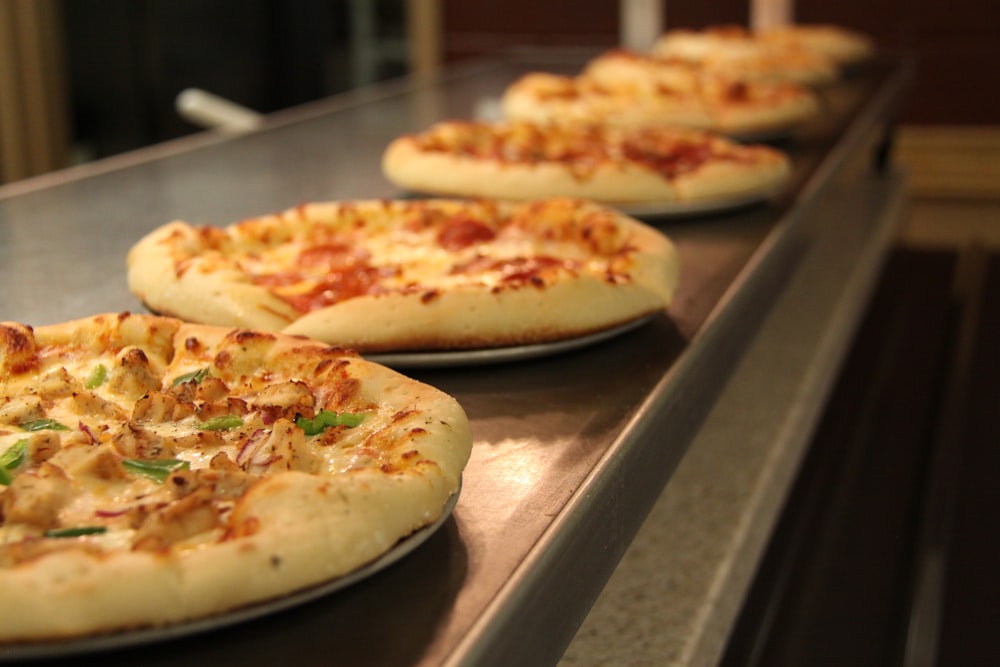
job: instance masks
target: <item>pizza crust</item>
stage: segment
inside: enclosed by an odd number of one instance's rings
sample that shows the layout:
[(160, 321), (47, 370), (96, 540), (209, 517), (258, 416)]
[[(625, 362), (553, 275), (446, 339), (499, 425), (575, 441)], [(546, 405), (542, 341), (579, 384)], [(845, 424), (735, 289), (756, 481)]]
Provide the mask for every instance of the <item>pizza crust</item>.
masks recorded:
[[(371, 430), (357, 435), (374, 448), (385, 442), (397, 453), (391, 468), (371, 466), (312, 474), (296, 470), (280, 470), (266, 476), (237, 500), (228, 520), (230, 537), (147, 552), (80, 537), (58, 549), (0, 569), (5, 604), (0, 609), (0, 642), (64, 639), (200, 619), (284, 595), (340, 577), (379, 557), (407, 535), (439, 518), (447, 501), (458, 490), (462, 471), (471, 453), (472, 436), (462, 406), (445, 393), (353, 355), (304, 339), (183, 323), (172, 318), (124, 314), (101, 315), (33, 330), (4, 322), (2, 330), (27, 334), (33, 351), (67, 347), (66, 361), (77, 375), (112, 349), (141, 347), (165, 381), (215, 355), (213, 373), (238, 377), (267, 372), (269, 384), (288, 378), (334, 377), (334, 370), (352, 379), (352, 402), (373, 406)], [(12, 346), (9, 335), (0, 349), (0, 361), (5, 362), (5, 398), (36, 385), (35, 373), (56, 369), (63, 360), (45, 361), (39, 371), (13, 372), (9, 356), (26, 345)]]
[(410, 478), (390, 485), (372, 475), (360, 475), (332, 486), (328, 481), (301, 473), (287, 473), (254, 487), (250, 504), (254, 516), (269, 528), (259, 534), (175, 556), (128, 551), (103, 557), (76, 550), (58, 552), (12, 570), (0, 572), (6, 603), (0, 611), (0, 641), (28, 641), (51, 640), (193, 621), (286, 595), (339, 578), (384, 554), (402, 538), (435, 519), (450, 494), (444, 480)]
[[(200, 250), (205, 245), (197, 230), (181, 222), (173, 222), (155, 230), (145, 238), (142, 247), (129, 253), (127, 278), (129, 289), (135, 294), (150, 295), (148, 303), (157, 314), (205, 322), (205, 314), (211, 313), (210, 321), (217, 326), (238, 326), (269, 331), (279, 331), (297, 317), (293, 308), (280, 299), (250, 283), (237, 271), (227, 266), (222, 266), (206, 257), (194, 258), (187, 262), (183, 271), (178, 271), (177, 258)], [(189, 317), (196, 312), (202, 317)]]

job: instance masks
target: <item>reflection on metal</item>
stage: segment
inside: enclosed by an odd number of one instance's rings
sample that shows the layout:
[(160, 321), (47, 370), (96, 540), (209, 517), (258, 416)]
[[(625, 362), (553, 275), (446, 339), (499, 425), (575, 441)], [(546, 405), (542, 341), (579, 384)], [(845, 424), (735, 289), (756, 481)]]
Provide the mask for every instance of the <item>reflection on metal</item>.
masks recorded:
[(263, 116), (259, 113), (201, 89), (190, 88), (182, 91), (175, 100), (175, 107), (181, 117), (194, 124), (207, 129), (216, 129), (233, 134), (240, 134), (253, 131), (259, 128), (263, 121)]

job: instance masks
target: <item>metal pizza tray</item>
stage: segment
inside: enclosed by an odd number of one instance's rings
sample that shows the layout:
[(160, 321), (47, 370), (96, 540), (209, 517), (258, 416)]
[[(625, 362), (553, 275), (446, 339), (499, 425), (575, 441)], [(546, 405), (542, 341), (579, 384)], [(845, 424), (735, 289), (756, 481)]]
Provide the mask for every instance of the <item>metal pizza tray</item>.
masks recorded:
[(402, 370), (408, 369), (469, 367), (526, 361), (563, 353), (591, 346), (620, 336), (654, 319), (658, 315), (646, 315), (616, 326), (580, 336), (547, 342), (478, 349), (381, 353), (363, 354), (369, 360)]
[(704, 217), (729, 212), (763, 203), (785, 190), (784, 185), (753, 191), (738, 193), (717, 197), (676, 201), (608, 204), (630, 216), (655, 219)]

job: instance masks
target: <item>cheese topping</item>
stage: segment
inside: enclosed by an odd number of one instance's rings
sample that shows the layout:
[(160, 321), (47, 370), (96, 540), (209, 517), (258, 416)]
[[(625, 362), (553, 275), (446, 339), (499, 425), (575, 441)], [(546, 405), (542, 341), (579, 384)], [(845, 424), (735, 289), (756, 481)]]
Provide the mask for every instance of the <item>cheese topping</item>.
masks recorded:
[(420, 150), (506, 163), (534, 164), (545, 162), (555, 162), (567, 166), (578, 180), (586, 180), (600, 168), (610, 165), (619, 168), (630, 166), (652, 171), (669, 181), (694, 171), (709, 162), (767, 163), (780, 159), (771, 149), (761, 146), (742, 146), (711, 133), (675, 127), (648, 127), (629, 129), (597, 125), (542, 125), (519, 120), (506, 123), (460, 122), (440, 123), (411, 138)]
[(266, 288), (302, 313), (359, 296), (416, 292), (427, 302), (439, 291), (482, 285), (493, 291), (530, 287), (541, 288), (563, 274), (590, 273), (610, 282), (628, 282), (629, 257), (634, 250), (609, 209), (579, 206), (575, 200), (545, 200), (508, 208), (494, 202), (410, 201), (305, 206), (283, 215), (246, 221), (223, 229), (207, 227), (197, 229), (202, 249), (193, 252), (188, 248), (176, 259), (177, 271), (233, 269), (254, 284)]
[(746, 81), (721, 75), (689, 72), (676, 77), (662, 78), (651, 78), (645, 81), (635, 78), (614, 82), (587, 76), (573, 77), (538, 73), (526, 75), (512, 86), (515, 90), (519, 88), (526, 94), (533, 94), (543, 101), (552, 99), (579, 100), (597, 104), (646, 103), (697, 108), (712, 112), (738, 103), (773, 104), (786, 100), (810, 97), (810, 93), (794, 84), (764, 83)]
[(162, 550), (194, 548), (254, 530), (228, 521), (242, 496), (265, 476), (294, 470), (325, 475), (375, 469), (385, 471), (416, 464), (394, 445), (392, 426), (398, 411), (363, 399), (351, 371), (351, 357), (331, 348), (312, 347), (294, 363), (262, 363), (275, 339), (269, 334), (235, 331), (215, 347), (195, 337), (173, 341), (178, 321), (124, 314), (95, 318), (98, 325), (68, 338), (47, 339), (21, 323), (0, 323), (0, 371), (5, 379), (0, 394), (0, 565), (11, 566), (62, 548)]
[(672, 125), (730, 131), (746, 129), (760, 123), (754, 116), (769, 113), (784, 122), (790, 122), (785, 116), (800, 120), (810, 117), (818, 110), (817, 96), (802, 86), (793, 83), (752, 81), (714, 73), (670, 69), (668, 73), (651, 73), (645, 68), (631, 72), (618, 64), (606, 61), (593, 63), (583, 75), (574, 77), (538, 72), (526, 74), (508, 87), (502, 101), (507, 118), (558, 123), (575, 122), (608, 123), (615, 125)]

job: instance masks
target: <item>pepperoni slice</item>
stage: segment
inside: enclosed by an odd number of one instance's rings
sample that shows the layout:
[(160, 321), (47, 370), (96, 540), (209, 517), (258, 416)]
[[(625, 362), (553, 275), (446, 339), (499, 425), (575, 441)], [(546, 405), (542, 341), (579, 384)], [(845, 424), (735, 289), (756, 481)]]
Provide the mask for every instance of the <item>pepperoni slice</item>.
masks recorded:
[(442, 227), (437, 236), (437, 243), (446, 250), (453, 251), (461, 250), (481, 241), (490, 241), (496, 237), (495, 231), (485, 223), (470, 217), (456, 216), (447, 221)]

